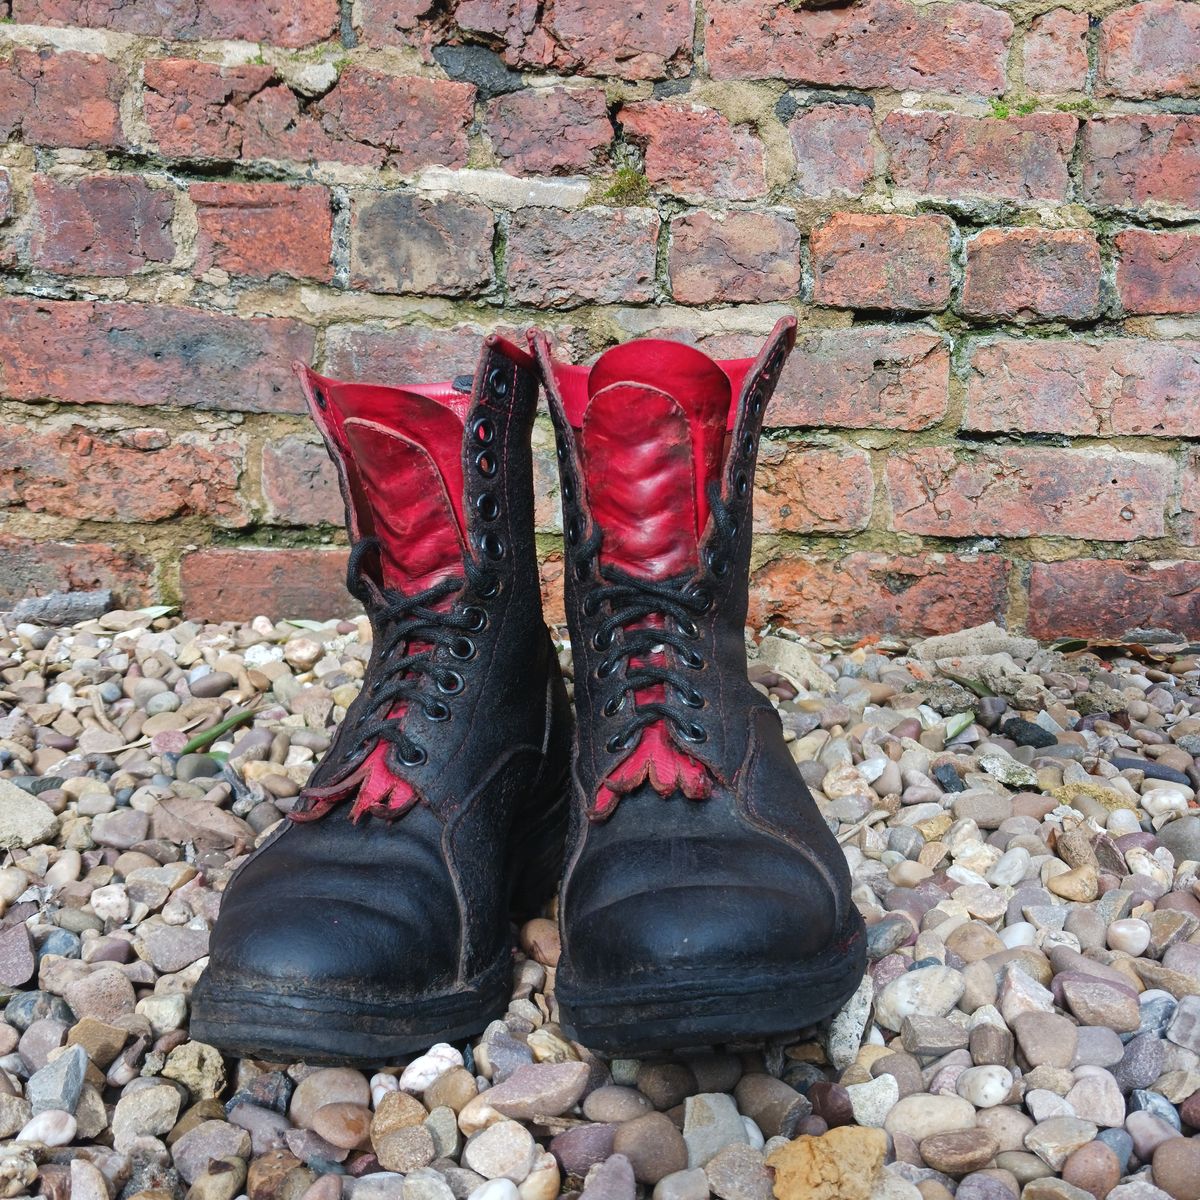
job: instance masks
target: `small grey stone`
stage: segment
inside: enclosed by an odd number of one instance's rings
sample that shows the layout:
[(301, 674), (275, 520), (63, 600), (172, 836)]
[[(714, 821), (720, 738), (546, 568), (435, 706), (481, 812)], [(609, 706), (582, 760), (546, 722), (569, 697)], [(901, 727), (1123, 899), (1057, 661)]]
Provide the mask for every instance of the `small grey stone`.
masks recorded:
[(723, 1093), (706, 1093), (686, 1098), (683, 1135), (688, 1151), (688, 1164), (690, 1168), (703, 1167), (721, 1150), (730, 1145), (750, 1143), (748, 1133), (732, 1097)]
[(628, 1160), (623, 1155), (615, 1154), (592, 1169), (587, 1176), (581, 1196), (582, 1200), (635, 1200), (636, 1192), (636, 1183), (632, 1167)]
[(6, 779), (0, 777), (0, 849), (13, 849), (24, 848), (52, 841), (59, 828), (58, 818), (47, 804), (29, 794)]
[(26, 1098), (31, 1102), (33, 1115), (52, 1110), (59, 1110), (74, 1114), (78, 1102), (88, 1065), (88, 1058), (83, 1046), (77, 1044), (68, 1047), (52, 1062), (35, 1073), (28, 1081), (26, 1087)]

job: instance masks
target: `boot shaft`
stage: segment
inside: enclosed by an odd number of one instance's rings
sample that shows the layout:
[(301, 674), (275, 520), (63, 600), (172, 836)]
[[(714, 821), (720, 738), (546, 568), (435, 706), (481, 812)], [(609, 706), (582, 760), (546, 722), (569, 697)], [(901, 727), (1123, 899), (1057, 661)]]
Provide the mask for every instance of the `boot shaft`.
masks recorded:
[(649, 782), (661, 796), (677, 791), (702, 800), (718, 785), (728, 785), (744, 758), (748, 734), (744, 711), (755, 695), (746, 680), (744, 637), (751, 544), (753, 479), (764, 412), (795, 336), (795, 320), (780, 320), (757, 358), (717, 362), (688, 346), (657, 340), (635, 341), (609, 351), (590, 368), (556, 363), (544, 336), (533, 336), (558, 442), (566, 546), (565, 595), (575, 666), (575, 696), (579, 722), (577, 776), (594, 797), (590, 815), (605, 818), (624, 795)]

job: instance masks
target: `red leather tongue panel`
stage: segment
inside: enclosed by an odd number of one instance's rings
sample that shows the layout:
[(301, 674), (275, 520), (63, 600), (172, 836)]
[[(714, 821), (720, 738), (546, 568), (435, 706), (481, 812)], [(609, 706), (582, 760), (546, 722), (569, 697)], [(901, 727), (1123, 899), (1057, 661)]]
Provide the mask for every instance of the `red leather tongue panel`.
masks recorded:
[(690, 431), (685, 411), (669, 395), (649, 387), (618, 382), (593, 396), (585, 415), (579, 442), (593, 517), (603, 531), (602, 560), (643, 578), (662, 578), (682, 573), (697, 562), (698, 548), (695, 479)]
[[(369, 503), (373, 531), (382, 545), (382, 576), (384, 585), (406, 592), (422, 591), (445, 577), (461, 573), (464, 552), (456, 508), (461, 508), (462, 482), (461, 462), (456, 456), (457, 480), (446, 478), (448, 463), (436, 462), (424, 446), (402, 433), (371, 421), (355, 418), (345, 420), (344, 432), (353, 461)], [(458, 507), (451, 501), (454, 494), (459, 497)], [(456, 448), (461, 446), (461, 428)]]

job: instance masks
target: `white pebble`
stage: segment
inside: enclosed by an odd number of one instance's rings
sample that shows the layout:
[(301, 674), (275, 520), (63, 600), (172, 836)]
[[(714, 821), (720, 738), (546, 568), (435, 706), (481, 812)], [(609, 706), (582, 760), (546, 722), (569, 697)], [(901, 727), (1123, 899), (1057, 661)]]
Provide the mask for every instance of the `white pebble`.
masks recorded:
[(1107, 943), (1110, 949), (1122, 951), (1134, 957), (1138, 957), (1148, 948), (1151, 938), (1151, 929), (1146, 921), (1135, 918), (1128, 918), (1113, 921), (1107, 928)]
[(519, 1194), (517, 1186), (508, 1179), (495, 1179), (486, 1182), (475, 1189), (468, 1195), (468, 1200), (519, 1200)]
[(1186, 813), (1188, 808), (1187, 801), (1183, 794), (1172, 790), (1159, 787), (1145, 790), (1141, 798), (1142, 806), (1150, 816), (1155, 817), (1170, 813)]
[(404, 1069), (399, 1079), (399, 1089), (412, 1094), (423, 1093), (437, 1079), (448, 1071), (464, 1064), (462, 1054), (446, 1043), (440, 1043), (435, 1045), (425, 1054), (417, 1058)]
[(371, 1077), (370, 1088), (373, 1108), (378, 1108), (380, 1104), (388, 1093), (398, 1090), (400, 1081), (393, 1075), (382, 1073), (377, 1073)]
[(986, 875), (987, 882), (994, 886), (1014, 886), (1023, 880), (1030, 867), (1031, 856), (1028, 850), (1023, 847), (1015, 847), (1005, 852)]
[(1019, 921), (1007, 926), (999, 931), (999, 936), (1007, 948), (1012, 949), (1022, 946), (1031, 946), (1035, 944), (1037, 930), (1031, 922)]
[(1136, 813), (1128, 809), (1120, 808), (1109, 813), (1106, 823), (1106, 830), (1114, 836), (1120, 836), (1141, 831), (1140, 823)]
[(1011, 1091), (1013, 1084), (1013, 1076), (1007, 1068), (999, 1065), (983, 1065), (965, 1069), (958, 1078), (956, 1086), (957, 1093), (978, 1108), (991, 1108), (1004, 1103)]
[(32, 1118), (21, 1130), (15, 1139), (19, 1142), (38, 1143), (48, 1146), (66, 1146), (74, 1139), (77, 1129), (76, 1117), (62, 1110), (47, 1110)]
[(115, 883), (96, 888), (91, 894), (90, 903), (95, 916), (103, 920), (120, 924), (126, 921), (130, 914), (130, 901), (124, 884)]
[(746, 1130), (750, 1145), (755, 1149), (762, 1149), (765, 1144), (765, 1138), (758, 1126), (750, 1117), (742, 1115), (742, 1121)]

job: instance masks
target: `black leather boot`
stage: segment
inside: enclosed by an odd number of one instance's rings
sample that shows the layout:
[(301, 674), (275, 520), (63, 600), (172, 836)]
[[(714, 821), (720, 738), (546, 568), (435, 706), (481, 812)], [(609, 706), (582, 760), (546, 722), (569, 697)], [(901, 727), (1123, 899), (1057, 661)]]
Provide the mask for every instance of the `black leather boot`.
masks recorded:
[(234, 872), (212, 937), (210, 963), (194, 994), (191, 1035), (235, 1053), (281, 1059), (383, 1062), (438, 1041), (466, 1038), (503, 1013), (511, 991), (510, 903), (519, 916), (532, 915), (557, 886), (566, 817), (571, 716), (554, 649), (543, 621), (533, 533), (530, 431), (539, 387), (531, 356), (501, 338), (486, 340), (474, 379), (402, 389), (343, 383), (301, 370), (305, 393), (341, 477), (352, 542), (348, 585), (369, 614), (375, 639), (363, 687), (292, 815)]
[(573, 649), (577, 731), (573, 768), (573, 818), (560, 901), (563, 947), (555, 991), (565, 1025), (583, 1044), (624, 1053), (789, 1034), (832, 1014), (856, 988), (865, 966), (864, 924), (852, 904), (845, 858), (800, 777), (772, 706), (747, 680), (744, 635), (752, 525), (752, 484), (763, 412), (795, 336), (794, 319), (780, 321), (758, 358), (717, 363), (682, 343), (644, 339), (610, 349), (590, 368), (556, 363), (544, 336), (533, 336), (557, 434), (567, 549), (566, 608)]

